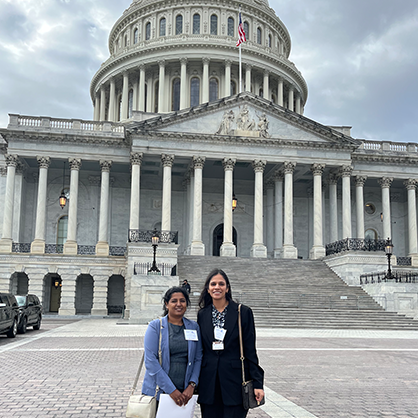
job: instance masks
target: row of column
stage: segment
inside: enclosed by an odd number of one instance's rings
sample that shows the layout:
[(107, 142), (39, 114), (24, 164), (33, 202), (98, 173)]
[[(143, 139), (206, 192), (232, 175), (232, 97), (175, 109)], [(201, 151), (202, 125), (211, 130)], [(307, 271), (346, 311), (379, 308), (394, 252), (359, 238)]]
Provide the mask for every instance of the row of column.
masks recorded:
[[(130, 81), (130, 75), (128, 71), (123, 72), (121, 111), (120, 119), (125, 121), (129, 116), (129, 92), (131, 84), (133, 89), (132, 110), (143, 111), (147, 108), (150, 112), (151, 105), (146, 104), (146, 76), (145, 65), (139, 65), (139, 78)], [(264, 70), (262, 83), (263, 97), (271, 101), (271, 92), (277, 96), (277, 103), (281, 106), (287, 105), (290, 110), (302, 114), (302, 101), (301, 94), (295, 90), (293, 86), (289, 85), (288, 90), (288, 99), (285, 103), (283, 78), (275, 75), (268, 70)], [(106, 105), (108, 109), (108, 120), (113, 122), (117, 121), (118, 111), (115, 78), (112, 78), (109, 83), (109, 87), (102, 85), (95, 99), (94, 119), (104, 121), (106, 117)], [(167, 62), (161, 59), (158, 63), (159, 68), (158, 77), (159, 81), (158, 94), (158, 113), (172, 111), (166, 106), (172, 103), (167, 98), (168, 89), (165, 82)], [(188, 91), (187, 58), (180, 58), (180, 110), (188, 108)], [(204, 57), (202, 61), (203, 66), (201, 103), (209, 102), (210, 58)], [(224, 89), (218, 93), (220, 97), (227, 97), (231, 95), (230, 89), (232, 60), (225, 60), (224, 73)], [(242, 90), (251, 91), (253, 66), (249, 64), (245, 68), (245, 83)], [(273, 92), (270, 88), (270, 78), (271, 74), (278, 80), (277, 89)], [(148, 96), (155, 94), (148, 84)]]

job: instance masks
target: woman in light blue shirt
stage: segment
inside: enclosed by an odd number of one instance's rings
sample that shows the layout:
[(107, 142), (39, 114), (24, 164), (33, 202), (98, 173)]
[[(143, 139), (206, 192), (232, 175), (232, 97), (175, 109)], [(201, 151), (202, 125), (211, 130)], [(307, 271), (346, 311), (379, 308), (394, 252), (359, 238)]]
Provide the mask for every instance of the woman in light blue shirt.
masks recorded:
[(164, 316), (161, 322), (161, 366), (159, 360), (160, 319), (152, 320), (147, 329), (144, 337), (145, 362), (146, 370), (141, 393), (152, 396), (155, 394), (157, 384), (159, 388), (157, 395), (158, 401), (160, 393), (167, 393), (180, 406), (187, 404), (193, 394), (198, 381), (202, 358), (202, 346), (199, 325), (194, 321), (188, 320), (184, 315), (189, 304), (189, 296), (186, 290), (180, 287), (173, 287), (167, 291), (164, 297)]

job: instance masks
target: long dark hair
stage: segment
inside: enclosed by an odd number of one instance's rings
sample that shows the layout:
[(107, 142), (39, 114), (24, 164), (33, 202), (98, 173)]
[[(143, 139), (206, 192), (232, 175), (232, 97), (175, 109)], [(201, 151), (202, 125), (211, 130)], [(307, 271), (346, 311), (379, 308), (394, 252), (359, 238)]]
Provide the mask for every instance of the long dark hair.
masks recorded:
[(228, 277), (224, 271), (216, 268), (210, 272), (206, 279), (204, 286), (199, 299), (199, 304), (200, 310), (212, 304), (212, 298), (208, 292), (210, 282), (213, 277), (219, 274), (225, 279), (226, 284), (228, 288), (226, 295), (226, 300), (228, 301), (232, 300), (232, 294), (230, 282)]
[(166, 305), (170, 300), (173, 294), (176, 293), (182, 293), (184, 296), (186, 300), (187, 308), (190, 304), (190, 300), (188, 292), (183, 288), (176, 286), (173, 287), (169, 289), (168, 289), (163, 298), (163, 314), (164, 316), (168, 314), (168, 309), (167, 311)]

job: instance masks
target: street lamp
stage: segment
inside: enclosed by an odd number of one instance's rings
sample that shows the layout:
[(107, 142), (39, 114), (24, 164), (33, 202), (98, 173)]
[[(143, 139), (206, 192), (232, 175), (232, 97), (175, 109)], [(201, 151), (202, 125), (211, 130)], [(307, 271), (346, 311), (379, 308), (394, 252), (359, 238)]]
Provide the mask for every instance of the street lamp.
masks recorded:
[(153, 255), (153, 262), (152, 266), (148, 271), (149, 274), (161, 274), (161, 273), (156, 264), (156, 250), (158, 246), (159, 241), (159, 237), (156, 228), (154, 228), (152, 239)]
[(385, 252), (387, 256), (388, 260), (388, 270), (385, 279), (388, 280), (393, 279), (393, 276), (391, 270), (391, 265), (390, 263), (391, 257), (393, 253), (393, 247), (394, 247), (390, 238), (389, 237), (386, 241), (385, 248)]

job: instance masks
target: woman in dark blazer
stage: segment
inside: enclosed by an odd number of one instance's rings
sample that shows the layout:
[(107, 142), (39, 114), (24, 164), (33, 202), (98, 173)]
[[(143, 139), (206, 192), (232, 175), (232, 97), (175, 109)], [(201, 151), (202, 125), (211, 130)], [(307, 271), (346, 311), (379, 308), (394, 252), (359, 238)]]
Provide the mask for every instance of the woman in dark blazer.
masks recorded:
[[(240, 357), (240, 351), (238, 321), (238, 304), (232, 300), (230, 283), (226, 273), (216, 268), (207, 277), (199, 302), (198, 322), (201, 332), (203, 352), (198, 401), (201, 406), (202, 418), (245, 418), (248, 411), (243, 408), (242, 391), (242, 367)], [(249, 307), (242, 305), (241, 310), (243, 342), (246, 380), (253, 380), (254, 392), (257, 401), (261, 401), (264, 396), (263, 385), (264, 371), (259, 365), (256, 351), (254, 318), (252, 311)]]

